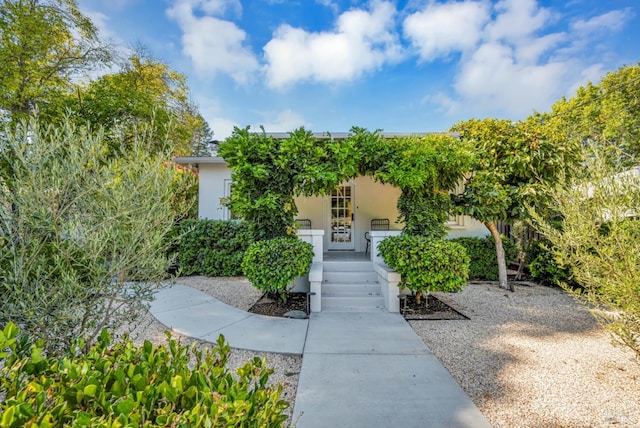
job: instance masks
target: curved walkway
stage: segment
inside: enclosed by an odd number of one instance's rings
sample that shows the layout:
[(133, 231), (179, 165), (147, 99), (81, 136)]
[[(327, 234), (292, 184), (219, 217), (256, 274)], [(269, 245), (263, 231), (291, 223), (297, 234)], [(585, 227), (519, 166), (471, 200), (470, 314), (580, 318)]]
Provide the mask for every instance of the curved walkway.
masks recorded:
[(356, 313), (344, 312), (328, 312), (312, 313), (309, 320), (284, 319), (251, 314), (225, 304), (201, 291), (178, 284), (158, 292), (151, 306), (151, 313), (163, 324), (182, 334), (215, 343), (219, 334), (223, 334), (231, 347), (266, 352), (304, 355), (294, 407), (293, 420), (298, 428), (323, 427), (419, 427), (483, 428), (491, 426), (478, 409), (424, 343), (400, 315), (381, 311)]
[(252, 314), (230, 306), (199, 290), (179, 284), (175, 284), (156, 293), (155, 298), (150, 307), (150, 311), (157, 320), (166, 326), (183, 335), (213, 343), (217, 341), (218, 337), (221, 333), (232, 348), (247, 349), (263, 352), (303, 355), (309, 320), (289, 319)]

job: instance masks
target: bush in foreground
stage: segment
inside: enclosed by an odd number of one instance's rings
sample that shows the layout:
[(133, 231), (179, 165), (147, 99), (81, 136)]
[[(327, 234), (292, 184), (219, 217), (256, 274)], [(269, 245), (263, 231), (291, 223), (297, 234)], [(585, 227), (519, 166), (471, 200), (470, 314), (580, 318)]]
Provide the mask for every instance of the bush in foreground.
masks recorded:
[(59, 426), (93, 426), (107, 427), (130, 426), (161, 427), (204, 427), (219, 426), (280, 427), (287, 418), (283, 413), (289, 404), (281, 398), (282, 386), (266, 386), (271, 370), (267, 368), (265, 359), (255, 358), (238, 369), (235, 376), (226, 367), (230, 349), (221, 335), (215, 347), (201, 350), (180, 345), (167, 332), (168, 346), (154, 346), (148, 341), (138, 349), (128, 338), (112, 345), (110, 337), (104, 329), (96, 344), (86, 354), (46, 357), (40, 345), (30, 344), (26, 336), (19, 337), (16, 326), (10, 323), (0, 333), (0, 361), (4, 361), (4, 367), (0, 373), (0, 391), (6, 393), (6, 398), (0, 405), (0, 425), (4, 427), (21, 427), (29, 425), (44, 427)]
[(246, 251), (242, 264), (244, 273), (254, 287), (262, 291), (284, 297), (294, 279), (308, 273), (313, 257), (313, 249), (312, 245), (303, 241), (296, 237), (283, 237), (254, 242)]
[(83, 338), (89, 346), (104, 327), (113, 330), (134, 320), (141, 313), (162, 280), (171, 261), (167, 254), (171, 242), (167, 238), (179, 213), (173, 211), (172, 198), (177, 188), (176, 170), (166, 166), (167, 155), (152, 153), (153, 136), (141, 130), (127, 144), (127, 148), (115, 153), (110, 151), (103, 131), (74, 126), (67, 121), (55, 126), (45, 126), (33, 120), (17, 124), (8, 124), (0, 129), (0, 326), (12, 321), (33, 338), (42, 339), (47, 352), (65, 351), (75, 338)]
[(461, 290), (466, 284), (469, 267), (469, 258), (463, 246), (457, 243), (446, 240), (431, 240), (421, 236), (403, 235), (388, 237), (379, 244), (379, 250), (385, 262), (393, 269), (401, 275), (401, 285), (416, 292), (416, 300), (419, 304), (423, 292), (436, 291), (452, 292)]
[(557, 183), (543, 189), (550, 197), (551, 205), (563, 221), (560, 228), (543, 217), (542, 213), (531, 212), (536, 227), (550, 241), (555, 264), (571, 268), (571, 279), (580, 285), (575, 289), (565, 282), (560, 284), (589, 307), (598, 320), (611, 332), (616, 342), (627, 347), (640, 356), (640, 222), (637, 217), (640, 210), (640, 177), (636, 168), (626, 169), (627, 162), (638, 165), (638, 159), (620, 151), (615, 147), (602, 147), (594, 144), (584, 148), (583, 161)]

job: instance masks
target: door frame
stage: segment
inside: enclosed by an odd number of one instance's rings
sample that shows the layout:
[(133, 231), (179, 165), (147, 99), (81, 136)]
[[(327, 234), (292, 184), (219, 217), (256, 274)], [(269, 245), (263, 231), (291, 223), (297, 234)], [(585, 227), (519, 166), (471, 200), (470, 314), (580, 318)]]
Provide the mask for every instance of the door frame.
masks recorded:
[[(340, 184), (331, 194), (328, 198), (328, 203), (325, 209), (325, 215), (327, 219), (327, 251), (333, 251), (340, 250), (347, 251), (351, 251), (355, 250), (356, 239), (355, 218), (355, 183), (351, 181), (349, 182)], [(341, 196), (335, 192), (339, 189), (349, 189), (348, 194), (344, 191), (345, 196)], [(335, 214), (344, 214), (339, 216)]]

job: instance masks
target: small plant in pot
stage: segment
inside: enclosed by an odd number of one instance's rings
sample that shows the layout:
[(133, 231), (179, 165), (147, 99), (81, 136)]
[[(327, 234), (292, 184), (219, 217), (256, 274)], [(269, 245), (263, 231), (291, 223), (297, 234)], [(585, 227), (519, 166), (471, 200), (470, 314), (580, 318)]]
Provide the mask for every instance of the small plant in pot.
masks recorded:
[(242, 267), (244, 274), (254, 287), (276, 298), (277, 302), (286, 302), (287, 294), (291, 289), (294, 279), (308, 273), (313, 257), (313, 248), (311, 244), (304, 242), (296, 237), (281, 237), (273, 239), (258, 241), (251, 244), (246, 251), (242, 263)]
[(457, 243), (448, 240), (438, 239), (431, 239), (421, 236), (403, 234), (398, 236), (388, 237), (380, 243), (379, 250), (386, 264), (401, 275), (401, 287), (414, 291), (416, 295), (416, 303), (420, 304), (423, 293), (433, 291), (455, 292), (461, 290), (467, 283), (469, 264), (469, 258), (464, 247)]

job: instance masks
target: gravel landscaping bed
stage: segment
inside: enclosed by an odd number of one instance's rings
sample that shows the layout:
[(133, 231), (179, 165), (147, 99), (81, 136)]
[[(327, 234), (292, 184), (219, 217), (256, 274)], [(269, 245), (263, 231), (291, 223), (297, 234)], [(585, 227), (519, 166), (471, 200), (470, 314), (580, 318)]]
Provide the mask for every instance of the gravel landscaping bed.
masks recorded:
[[(460, 293), (433, 293), (440, 299), (468, 316), (469, 320), (431, 320), (409, 321), (413, 329), (420, 336), (468, 394), (494, 427), (640, 427), (640, 364), (632, 353), (620, 347), (614, 347), (609, 336), (583, 307), (559, 289), (534, 285), (517, 285), (515, 294), (498, 288), (496, 283), (471, 283)], [(177, 279), (178, 283), (200, 289), (222, 301), (245, 310), (251, 307), (262, 295), (243, 278), (217, 278), (189, 277)], [(285, 385), (284, 398), (290, 402), (289, 415), (292, 411), (302, 358), (275, 354), (267, 354), (233, 349), (229, 367), (237, 367), (254, 356), (265, 356), (275, 371), (270, 380)], [(156, 343), (164, 342), (164, 327), (148, 314), (131, 336), (136, 340), (148, 339)], [(183, 338), (183, 344), (191, 339)]]
[(412, 327), (450, 372), (494, 427), (640, 427), (640, 365), (633, 353), (623, 348), (612, 345), (610, 336), (595, 321), (589, 312), (560, 289), (531, 284), (527, 286), (517, 285), (514, 293), (499, 289), (495, 283), (472, 283), (460, 293), (448, 293), (444, 297), (469, 317), (470, 321), (409, 321)]

